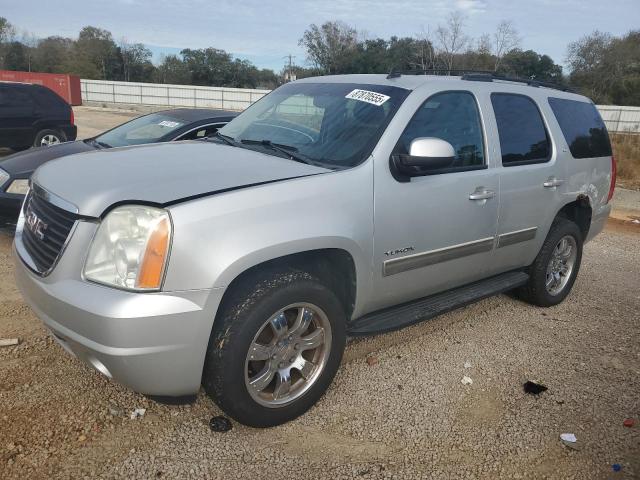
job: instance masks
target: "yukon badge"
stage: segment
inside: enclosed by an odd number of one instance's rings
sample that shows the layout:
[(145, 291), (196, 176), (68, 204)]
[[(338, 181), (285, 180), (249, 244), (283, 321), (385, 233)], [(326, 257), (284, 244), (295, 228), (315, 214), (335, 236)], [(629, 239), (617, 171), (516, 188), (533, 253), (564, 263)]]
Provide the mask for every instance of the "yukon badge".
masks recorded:
[(41, 240), (44, 240), (44, 233), (48, 226), (46, 223), (39, 218), (29, 205), (25, 213), (25, 226), (37, 237)]
[(394, 256), (400, 254), (408, 253), (414, 251), (414, 247), (410, 246), (408, 247), (401, 248), (399, 249), (391, 250), (384, 252), (385, 256), (389, 257), (390, 256)]

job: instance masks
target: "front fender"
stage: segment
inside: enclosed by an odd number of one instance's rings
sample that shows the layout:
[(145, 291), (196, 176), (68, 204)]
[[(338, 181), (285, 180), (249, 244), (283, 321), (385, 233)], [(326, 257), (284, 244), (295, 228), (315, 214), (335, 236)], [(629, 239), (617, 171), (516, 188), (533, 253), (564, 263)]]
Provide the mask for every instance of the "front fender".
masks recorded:
[(221, 194), (170, 207), (174, 228), (174, 233), (168, 269), (163, 290), (167, 291), (218, 288), (225, 288), (241, 273), (261, 263), (288, 255), (307, 251), (330, 248), (344, 250), (352, 256), (356, 270), (356, 298), (366, 298), (371, 285), (371, 263), (373, 244), (372, 161), (351, 170), (289, 180)]

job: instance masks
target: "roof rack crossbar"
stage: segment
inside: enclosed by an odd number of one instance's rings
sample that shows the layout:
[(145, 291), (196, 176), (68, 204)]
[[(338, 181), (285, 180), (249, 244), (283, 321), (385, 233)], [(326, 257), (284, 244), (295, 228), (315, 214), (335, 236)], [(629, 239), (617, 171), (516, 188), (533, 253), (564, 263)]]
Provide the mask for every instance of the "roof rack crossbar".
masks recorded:
[(445, 75), (459, 76), (469, 74), (492, 73), (486, 70), (460, 69), (422, 69), (400, 70), (396, 70), (392, 69), (387, 76), (388, 79), (400, 77), (402, 75), (440, 75), (447, 76)]

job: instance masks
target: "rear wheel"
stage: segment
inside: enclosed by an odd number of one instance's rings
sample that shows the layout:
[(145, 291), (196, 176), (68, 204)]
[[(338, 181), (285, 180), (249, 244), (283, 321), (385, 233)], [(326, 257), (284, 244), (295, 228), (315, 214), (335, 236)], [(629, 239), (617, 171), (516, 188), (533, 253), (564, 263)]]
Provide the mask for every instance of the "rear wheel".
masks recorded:
[(272, 271), (246, 281), (230, 294), (230, 299), (225, 301), (216, 319), (209, 344), (203, 376), (204, 389), (224, 411), (240, 422), (250, 426), (265, 427), (277, 425), (293, 419), (305, 412), (318, 401), (330, 384), (341, 361), (346, 339), (344, 310), (336, 295), (318, 280), (306, 272), (296, 271)]
[(519, 296), (530, 303), (541, 306), (553, 306), (563, 301), (570, 292), (579, 270), (581, 262), (583, 243), (582, 233), (575, 223), (565, 218), (558, 217), (553, 223), (545, 241), (537, 257), (529, 269), (530, 278), (527, 284), (518, 291)]
[(66, 137), (63, 132), (51, 129), (40, 130), (36, 136), (34, 142), (35, 147), (55, 145), (66, 141)]

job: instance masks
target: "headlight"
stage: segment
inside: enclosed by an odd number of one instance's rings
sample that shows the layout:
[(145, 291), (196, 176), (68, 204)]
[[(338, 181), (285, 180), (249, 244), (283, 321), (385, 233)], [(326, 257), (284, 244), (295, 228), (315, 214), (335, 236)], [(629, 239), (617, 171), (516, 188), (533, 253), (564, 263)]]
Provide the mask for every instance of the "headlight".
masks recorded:
[(12, 181), (6, 191), (7, 193), (16, 194), (26, 195), (29, 190), (29, 179), (20, 179)]
[(107, 285), (130, 290), (158, 290), (161, 286), (168, 257), (171, 240), (171, 221), (167, 210), (143, 206), (122, 206), (111, 211), (101, 223), (93, 240), (84, 269), (84, 277), (88, 280)]
[(10, 176), (7, 172), (0, 168), (0, 188), (10, 177)]

